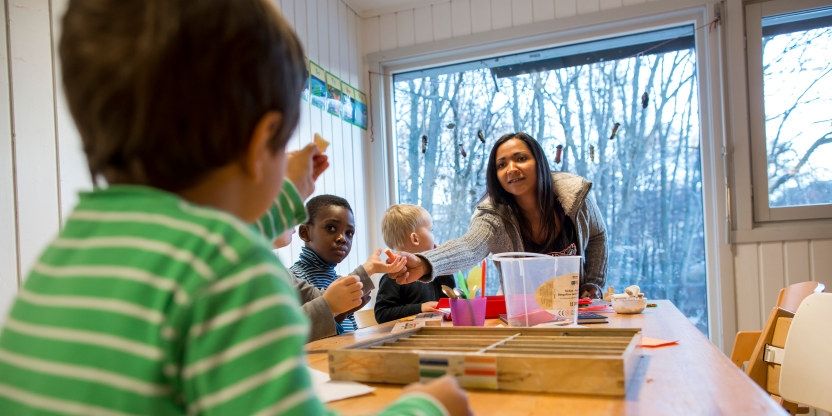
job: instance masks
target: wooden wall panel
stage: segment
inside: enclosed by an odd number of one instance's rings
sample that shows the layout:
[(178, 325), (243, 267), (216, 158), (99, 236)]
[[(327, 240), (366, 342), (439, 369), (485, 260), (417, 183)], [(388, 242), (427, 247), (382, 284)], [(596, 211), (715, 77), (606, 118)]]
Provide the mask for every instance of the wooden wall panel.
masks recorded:
[(61, 216), (58, 182), (58, 163), (55, 119), (51, 29), (49, 3), (37, 0), (17, 0), (8, 2), (8, 24), (11, 78), (12, 82), (11, 110), (13, 127), (17, 204), (18, 250), (20, 269), (25, 271), (31, 267), (44, 247), (59, 231)]
[(540, 21), (544, 21), (554, 19), (555, 15), (555, 7), (554, 0), (533, 0), (532, 3), (533, 20), (536, 22)]
[[(379, 51), (381, 47), (380, 44), (380, 17), (374, 16), (363, 20), (360, 26), (362, 45), (366, 53), (373, 53)], [(430, 29), (429, 32), (433, 32)]]
[(828, 291), (832, 291), (832, 240), (809, 240), (801, 241), (754, 243), (738, 244), (735, 248), (734, 269), (736, 282), (738, 330), (759, 329), (776, 301), (779, 290), (787, 285), (810, 280), (824, 283)]
[[(0, 321), (1, 323), (8, 307), (18, 287), (18, 255), (17, 244), (18, 232), (16, 220), (16, 203), (14, 149), (12, 129), (9, 63), (7, 30), (1, 30), (0, 35)], [(6, 7), (0, 7), (0, 21), (7, 22)]]
[(556, 18), (560, 18), (573, 16), (577, 14), (577, 6), (575, 0), (555, 0), (555, 14)]
[(790, 241), (784, 243), (783, 255), (784, 259), (786, 285), (812, 280), (810, 269), (809, 241)]
[(762, 328), (763, 318), (762, 314), (760, 285), (759, 276), (758, 245), (738, 245), (735, 250), (734, 267), (737, 316), (737, 330), (757, 330)]
[(606, 10), (618, 8), (622, 6), (622, 1), (620, 0), (600, 0), (600, 9), (602, 10)]
[(812, 280), (825, 283), (828, 292), (832, 292), (832, 240), (815, 240), (810, 243), (811, 247), (811, 268)]
[(581, 0), (577, 2), (577, 14), (584, 14), (596, 12), (600, 10), (600, 5), (599, 0)]
[(380, 32), (379, 36), (380, 42), (380, 50), (386, 50), (397, 47), (397, 39), (396, 18), (395, 14), (385, 14), (380, 17)]
[(407, 10), (396, 13), (396, 23), (398, 46), (403, 47), (412, 45), (415, 43), (414, 22), (414, 10)]
[(433, 23), (432, 6), (424, 6), (414, 10), (414, 29), (415, 43), (424, 43), (433, 41)]
[(492, 15), (491, 0), (471, 0), (471, 17), (472, 33), (478, 33), (488, 31), (492, 29)]
[(512, 0), (512, 14), (511, 12), (512, 20), (512, 25), (515, 26), (525, 25), (530, 23), (533, 21), (532, 14), (532, 5), (531, 0)]
[(779, 290), (785, 286), (783, 251), (783, 244), (778, 242), (760, 244), (758, 247), (759, 254), (760, 288), (762, 298), (761, 307), (765, 313), (775, 306)]
[(451, 21), (451, 6), (448, 2), (432, 5), (433, 13), (434, 40), (438, 40), (450, 38), (452, 36)]
[(491, 11), (492, 19), (492, 29), (499, 29), (511, 27), (512, 23), (512, 6), (511, 2), (504, 0), (491, 0), (492, 13)]
[(470, 34), (471, 34), (471, 17), (470, 0), (458, 0), (451, 3), (451, 32), (454, 37), (464, 36)]

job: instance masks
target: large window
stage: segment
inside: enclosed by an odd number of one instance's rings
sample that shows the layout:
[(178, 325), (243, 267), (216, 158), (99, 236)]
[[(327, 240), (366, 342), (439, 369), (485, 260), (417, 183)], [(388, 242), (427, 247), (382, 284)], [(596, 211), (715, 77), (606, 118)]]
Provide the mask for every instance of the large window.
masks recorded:
[(831, 7), (797, 10), (801, 7), (793, 2), (770, 2), (749, 5), (746, 9), (752, 141), (755, 221), (821, 218), (832, 216), (832, 110), (832, 11)]
[[(546, 150), (551, 168), (581, 175), (593, 182), (593, 192), (605, 217), (609, 250), (607, 282), (621, 292), (626, 285), (638, 283), (650, 298), (670, 298), (703, 332), (707, 333), (707, 300), (698, 97), (693, 26), (686, 26), (394, 75), (394, 115), (399, 201), (423, 205), (433, 214), (436, 239), (440, 242), (463, 235), (475, 206), (484, 194), (487, 157), (495, 140), (504, 133), (524, 131), (538, 139)], [(497, 289), (500, 284), (489, 281), (489, 288)], [(556, 161), (559, 146), (563, 155)]]

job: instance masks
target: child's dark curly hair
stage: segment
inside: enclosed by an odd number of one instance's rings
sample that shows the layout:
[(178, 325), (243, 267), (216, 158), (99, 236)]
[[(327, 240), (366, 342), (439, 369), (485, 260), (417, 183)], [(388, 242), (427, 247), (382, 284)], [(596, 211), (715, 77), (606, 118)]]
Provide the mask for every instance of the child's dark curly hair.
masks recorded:
[(318, 212), (325, 207), (334, 206), (341, 206), (353, 213), (353, 211), (348, 201), (341, 197), (324, 193), (323, 195), (319, 195), (312, 198), (306, 203), (306, 207), (308, 218), (305, 224), (313, 224)]

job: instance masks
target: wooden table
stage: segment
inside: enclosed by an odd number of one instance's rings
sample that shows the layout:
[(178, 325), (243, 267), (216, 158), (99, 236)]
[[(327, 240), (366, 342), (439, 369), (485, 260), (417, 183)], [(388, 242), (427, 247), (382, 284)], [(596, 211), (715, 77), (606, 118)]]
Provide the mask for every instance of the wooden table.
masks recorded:
[[(784, 410), (739, 369), (681, 314), (669, 300), (659, 300), (657, 308), (647, 308), (643, 314), (633, 315), (610, 314), (610, 324), (593, 324), (594, 327), (642, 328), (644, 336), (679, 341), (679, 345), (651, 349), (640, 348), (642, 356), (625, 398), (596, 397), (583, 395), (555, 395), (477, 390), (469, 390), (469, 401), (475, 414), (516, 415), (550, 415), (554, 414), (579, 415), (603, 414), (628, 415), (754, 415), (785, 414)], [(395, 323), (391, 322), (359, 330), (355, 333), (320, 340), (306, 345), (310, 367), (328, 372), (328, 358), (326, 351), (388, 334)], [(399, 396), (403, 385), (372, 384), (378, 389), (372, 394), (330, 403), (330, 407), (344, 414), (366, 414), (379, 410)], [(497, 325), (499, 320), (488, 320), (487, 325)]]

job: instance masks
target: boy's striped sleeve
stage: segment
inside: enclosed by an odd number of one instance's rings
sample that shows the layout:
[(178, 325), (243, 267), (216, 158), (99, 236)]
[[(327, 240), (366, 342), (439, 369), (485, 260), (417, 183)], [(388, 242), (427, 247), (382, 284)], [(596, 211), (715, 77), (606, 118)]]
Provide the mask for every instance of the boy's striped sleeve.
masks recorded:
[[(285, 277), (285, 270), (268, 251), (244, 260), (222, 279), (211, 285), (195, 300), (190, 310), (190, 324), (178, 336), (187, 337), (184, 365), (180, 372), (189, 414), (221, 415), (234, 414), (280, 415), (318, 415), (331, 414), (315, 394), (308, 371), (304, 351), (308, 330), (308, 322), (302, 313), (288, 278), (275, 280), (276, 275)], [(409, 394), (389, 406), (381, 415), (445, 415), (443, 407), (427, 395)]]
[(296, 225), (303, 223), (306, 219), (306, 213), (303, 201), (294, 185), (288, 179), (284, 181), (281, 191), (275, 199), (269, 209), (256, 223), (259, 232), (263, 235), (270, 241), (278, 237), (280, 234)]
[(227, 278), (207, 287), (194, 301), (181, 337), (186, 338), (181, 380), (189, 407), (189, 414), (322, 414), (326, 411), (312, 389), (303, 351), (308, 331), (308, 322), (300, 311), (296, 295), (288, 284), (289, 278), (275, 280), (275, 276), (285, 276), (286, 271), (276, 261), (270, 252), (265, 251), (245, 259), (227, 274)]

